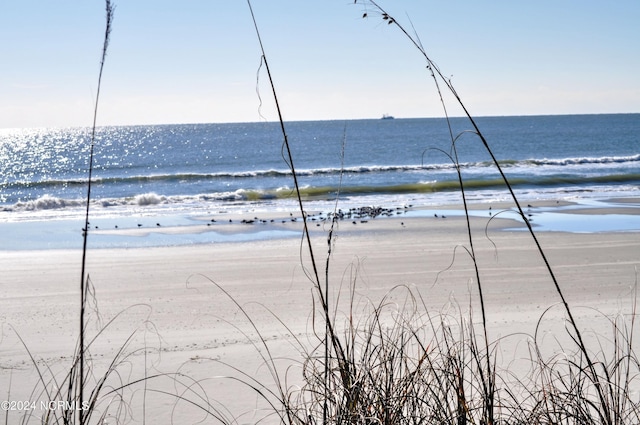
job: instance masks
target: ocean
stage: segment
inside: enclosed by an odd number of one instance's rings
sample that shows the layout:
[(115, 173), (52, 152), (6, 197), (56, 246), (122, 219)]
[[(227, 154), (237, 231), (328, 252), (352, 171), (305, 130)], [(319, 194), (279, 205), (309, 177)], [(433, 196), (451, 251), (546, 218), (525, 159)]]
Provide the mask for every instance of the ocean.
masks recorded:
[[(296, 210), (292, 174), (283, 149), (279, 122), (98, 127), (95, 141), (91, 217), (103, 223), (122, 223), (119, 228), (137, 225), (141, 218), (178, 225), (188, 225), (193, 218), (215, 213), (287, 213)], [(342, 208), (369, 206), (393, 207), (404, 206), (424, 207), (461, 204), (461, 199), (450, 134), (457, 138), (455, 146), (467, 197), (472, 202), (491, 203), (510, 199), (489, 156), (465, 118), (452, 118), (451, 132), (443, 118), (285, 122), (300, 187), (308, 210), (331, 211), (337, 203)], [(537, 200), (563, 200), (583, 202), (638, 196), (640, 185), (640, 114), (480, 117), (476, 121), (522, 202)], [(90, 145), (90, 128), (0, 130), (0, 229), (4, 225), (4, 242), (0, 241), (0, 249), (18, 249), (34, 244), (10, 240), (15, 236), (18, 240), (25, 227), (15, 225), (28, 222), (35, 233), (60, 223), (74, 223), (74, 232), (84, 217)], [(45, 247), (70, 247), (54, 243), (45, 239)]]

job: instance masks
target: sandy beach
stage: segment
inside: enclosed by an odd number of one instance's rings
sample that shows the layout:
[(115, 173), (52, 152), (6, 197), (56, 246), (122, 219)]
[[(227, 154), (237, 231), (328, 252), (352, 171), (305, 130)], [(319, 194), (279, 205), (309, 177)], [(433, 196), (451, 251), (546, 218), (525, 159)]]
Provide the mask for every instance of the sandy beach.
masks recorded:
[[(229, 415), (243, 415), (240, 423), (253, 423), (262, 413), (254, 413), (256, 394), (236, 382), (215, 377), (231, 372), (219, 363), (226, 362), (267, 383), (272, 379), (259, 354), (243, 333), (256, 337), (246, 318), (223, 290), (247, 311), (280, 362), (284, 374), (288, 364), (297, 365), (301, 359), (295, 340), (313, 343), (313, 283), (306, 274), (313, 273), (307, 247), (301, 237), (169, 247), (122, 249), (89, 249), (87, 268), (95, 292), (89, 298), (87, 334), (96, 335), (100, 326), (107, 326), (90, 348), (97, 377), (133, 332), (118, 379), (125, 383), (160, 372), (168, 374), (181, 373), (179, 381), (194, 384), (191, 392), (167, 377), (155, 378), (127, 389), (133, 423), (169, 423), (169, 414), (177, 424), (204, 417), (200, 410), (166, 395), (148, 391), (142, 403), (143, 386), (197, 398), (204, 393), (211, 403), (229, 410)], [(339, 222), (328, 245), (328, 223), (314, 228), (312, 239), (319, 277), (324, 285), (328, 251), (331, 246), (328, 276), (332, 304), (340, 297), (338, 315), (348, 312), (349, 286), (354, 283), (356, 305), (366, 305), (367, 299), (376, 304), (395, 287), (405, 285), (420, 295), (431, 313), (453, 311), (456, 304), (466, 313), (471, 305), (475, 323), (480, 321), (477, 285), (464, 217), (400, 217), (369, 220), (365, 223)], [(1, 279), (0, 316), (2, 335), (0, 342), (0, 399), (19, 400), (48, 399), (30, 356), (35, 358), (49, 386), (62, 379), (71, 362), (78, 332), (81, 251), (77, 250), (43, 250), (39, 251), (7, 251), (0, 254)], [(530, 235), (525, 231), (503, 229), (523, 226), (507, 218), (472, 217), (471, 226), (484, 294), (491, 342), (501, 339), (499, 360), (506, 365), (520, 359), (521, 344), (535, 332), (542, 316), (541, 329), (562, 333), (565, 323), (560, 300)], [(640, 243), (637, 232), (568, 233), (562, 232), (541, 232), (536, 234), (580, 325), (604, 335), (611, 330), (603, 315), (629, 314), (633, 305), (633, 291), (640, 262)], [(397, 289), (389, 299), (402, 305), (406, 292)], [(23, 411), (9, 411), (9, 423), (18, 423)], [(604, 211), (583, 210), (584, 215)], [(293, 366), (291, 385), (297, 375)], [(29, 347), (27, 352), (17, 336)]]

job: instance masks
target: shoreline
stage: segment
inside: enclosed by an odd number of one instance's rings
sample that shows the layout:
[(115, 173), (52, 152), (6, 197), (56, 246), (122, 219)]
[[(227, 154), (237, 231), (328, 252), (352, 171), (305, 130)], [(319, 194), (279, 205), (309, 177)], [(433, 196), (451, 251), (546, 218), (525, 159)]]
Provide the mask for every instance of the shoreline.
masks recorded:
[[(196, 244), (224, 243), (300, 237), (303, 226), (299, 211), (270, 210), (266, 211), (251, 211), (249, 207), (245, 212), (228, 212), (224, 210), (206, 213), (201, 212), (184, 215), (144, 215), (113, 218), (93, 218), (90, 224), (89, 249), (126, 248), (146, 248), (162, 246), (180, 246)], [(520, 202), (523, 210), (537, 232), (560, 231), (576, 233), (623, 232), (640, 232), (640, 198), (614, 198), (600, 200), (586, 199), (571, 201), (555, 201), (547, 200)], [(0, 251), (44, 249), (81, 249), (83, 219), (61, 220), (10, 222), (0, 222), (0, 229), (5, 237), (0, 242)], [(354, 226), (368, 226), (375, 221), (406, 219), (420, 217), (456, 219), (464, 215), (463, 205), (439, 205), (427, 206), (410, 204), (390, 207), (363, 207), (341, 210), (340, 222), (350, 223)], [(468, 204), (470, 216), (492, 219), (496, 217), (510, 220), (514, 224), (509, 229), (525, 228), (513, 204), (508, 202), (474, 202)], [(307, 226), (312, 235), (324, 234), (332, 218), (331, 212), (311, 209), (307, 211)]]

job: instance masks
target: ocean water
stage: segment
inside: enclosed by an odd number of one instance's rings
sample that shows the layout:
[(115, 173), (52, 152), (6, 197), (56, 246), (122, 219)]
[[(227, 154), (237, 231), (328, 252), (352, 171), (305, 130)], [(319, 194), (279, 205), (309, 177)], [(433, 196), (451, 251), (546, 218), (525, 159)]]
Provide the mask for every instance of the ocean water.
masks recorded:
[[(279, 123), (253, 123), (99, 127), (95, 141), (91, 215), (100, 220), (145, 216), (183, 218), (218, 211), (289, 211), (296, 208), (291, 170), (283, 146)], [(390, 207), (402, 205), (428, 206), (460, 203), (461, 199), (450, 134), (456, 137), (455, 148), (467, 196), (473, 202), (492, 202), (510, 199), (488, 154), (465, 118), (453, 118), (451, 132), (443, 118), (300, 122), (285, 123), (300, 186), (309, 210), (331, 210), (337, 199), (343, 208), (371, 205)], [(588, 200), (638, 196), (640, 185), (640, 113), (595, 115), (480, 117), (476, 121), (521, 200)], [(85, 210), (90, 142), (89, 128), (0, 130), (0, 223), (39, 222), (82, 219)]]

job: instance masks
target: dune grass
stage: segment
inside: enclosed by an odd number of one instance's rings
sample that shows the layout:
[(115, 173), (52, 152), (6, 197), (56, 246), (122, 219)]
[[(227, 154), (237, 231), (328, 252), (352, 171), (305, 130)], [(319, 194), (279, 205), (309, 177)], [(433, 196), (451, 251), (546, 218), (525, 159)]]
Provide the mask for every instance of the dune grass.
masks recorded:
[[(477, 331), (481, 326), (471, 309), (464, 309), (453, 303), (441, 311), (429, 312), (416, 289), (398, 286), (376, 304), (367, 299), (352, 303), (351, 308), (331, 316), (332, 323), (344, 355), (325, 355), (324, 334), (318, 333), (313, 341), (296, 340), (302, 361), (290, 363), (301, 371), (301, 386), (289, 384), (296, 381), (291, 377), (277, 374), (279, 359), (269, 357), (268, 338), (258, 338), (264, 363), (274, 370), (275, 385), (256, 381), (247, 373), (242, 380), (272, 407), (264, 412), (264, 423), (309, 424), (485, 424), (491, 407), (492, 424), (634, 424), (640, 420), (638, 397), (640, 364), (633, 346), (634, 311), (626, 318), (600, 318), (609, 322), (611, 331), (605, 335), (597, 334), (587, 349), (597, 371), (599, 382), (594, 382), (582, 350), (561, 335), (553, 336), (565, 341), (552, 344), (543, 336), (542, 327), (528, 338), (526, 368), (513, 370), (496, 364), (501, 340), (491, 342), (487, 352)], [(486, 362), (492, 363), (494, 388), (487, 394)], [(597, 388), (606, 388), (603, 406)], [(604, 417), (604, 412), (611, 412), (611, 418)], [(492, 396), (492, 404), (485, 400)]]
[[(134, 384), (160, 375), (148, 376), (146, 367), (140, 367), (140, 357), (145, 365), (150, 354), (157, 352), (157, 348), (147, 343), (142, 344), (137, 348), (132, 347), (142, 339), (146, 340), (152, 334), (158, 335), (146, 319), (122, 337), (110, 333), (110, 328), (124, 323), (128, 327), (126, 314), (143, 308), (148, 316), (151, 310), (147, 305), (134, 305), (114, 316), (105, 324), (100, 323), (99, 314), (95, 308), (85, 323), (96, 327), (97, 331), (91, 335), (85, 327), (85, 344), (81, 352), (79, 343), (71, 360), (63, 359), (53, 362), (38, 358), (29, 348), (28, 343), (16, 332), (17, 336), (30, 358), (38, 379), (29, 397), (31, 407), (24, 409), (19, 423), (62, 424), (78, 424), (127, 423), (139, 408), (144, 409), (144, 405), (135, 407), (130, 406), (136, 391)], [(92, 348), (105, 339), (113, 341), (115, 349), (108, 359), (92, 354)], [(81, 357), (84, 365), (82, 371), (83, 375), (79, 375)], [(81, 397), (79, 393), (81, 384), (86, 393)]]

